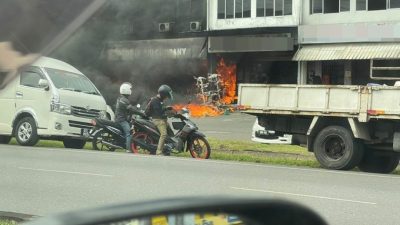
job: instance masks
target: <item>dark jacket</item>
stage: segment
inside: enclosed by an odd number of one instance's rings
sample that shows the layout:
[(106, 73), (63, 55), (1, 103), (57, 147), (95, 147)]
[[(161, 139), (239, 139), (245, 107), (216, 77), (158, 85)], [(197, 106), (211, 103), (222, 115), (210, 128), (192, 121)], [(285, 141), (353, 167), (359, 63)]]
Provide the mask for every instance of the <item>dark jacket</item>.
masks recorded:
[(129, 121), (129, 117), (134, 110), (135, 112), (135, 108), (130, 104), (130, 102), (127, 97), (126, 97), (122, 95), (117, 99), (115, 115), (115, 122)]
[(151, 117), (154, 119), (167, 119), (166, 113), (165, 115), (166, 110), (164, 107), (163, 101), (157, 96), (152, 98), (151, 99), (148, 104), (145, 111), (146, 116)]

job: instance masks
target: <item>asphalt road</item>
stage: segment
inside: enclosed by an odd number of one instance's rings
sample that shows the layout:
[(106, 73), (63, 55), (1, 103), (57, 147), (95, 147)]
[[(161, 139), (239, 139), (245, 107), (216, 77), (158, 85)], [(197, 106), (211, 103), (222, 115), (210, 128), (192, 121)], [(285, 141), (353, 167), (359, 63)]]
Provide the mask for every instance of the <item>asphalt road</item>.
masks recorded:
[(250, 164), (208, 160), (196, 160), (170, 157), (150, 156), (140, 156), (124, 153), (114, 153), (79, 150), (39, 148), (29, 148), (18, 146), (0, 145), (0, 210), (39, 215), (46, 215), (57, 212), (121, 202), (134, 201), (177, 196), (221, 195), (267, 197), (288, 199), (308, 206), (317, 211), (332, 224), (400, 224), (398, 213), (400, 202), (400, 176), (390, 175), (377, 175), (358, 172), (341, 172), (324, 170)]
[(207, 136), (220, 139), (239, 140), (249, 141), (251, 138), (252, 127), (256, 118), (256, 117), (249, 115), (241, 113), (236, 112), (229, 115), (223, 115), (216, 117), (192, 118), (194, 122), (198, 125), (200, 131), (204, 132)]

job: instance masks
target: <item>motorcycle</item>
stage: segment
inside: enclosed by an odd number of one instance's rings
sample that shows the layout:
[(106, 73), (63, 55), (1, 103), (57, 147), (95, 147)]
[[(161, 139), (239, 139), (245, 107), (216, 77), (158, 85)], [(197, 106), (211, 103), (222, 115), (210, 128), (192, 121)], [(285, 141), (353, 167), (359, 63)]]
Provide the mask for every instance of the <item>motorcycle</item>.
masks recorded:
[[(172, 121), (172, 128), (177, 131), (175, 133), (169, 125), (167, 128), (167, 136), (164, 147), (163, 154), (168, 156), (171, 152), (176, 153), (189, 152), (193, 158), (208, 159), (211, 153), (211, 148), (204, 134), (199, 131), (197, 126), (189, 117), (189, 111), (184, 109), (181, 113), (173, 113), (172, 117), (181, 120), (179, 121)], [(158, 141), (160, 134), (156, 126), (148, 118), (144, 118), (140, 115), (137, 115), (133, 120), (134, 134), (132, 140), (132, 151), (135, 153), (145, 153), (155, 154), (156, 152)]]
[[(93, 129), (90, 131), (89, 135), (93, 137), (92, 140), (93, 150), (109, 151), (114, 151), (117, 149), (125, 149), (126, 141), (124, 133), (121, 128), (119, 124), (109, 120), (96, 118), (92, 120)], [(134, 130), (132, 128), (131, 132)]]

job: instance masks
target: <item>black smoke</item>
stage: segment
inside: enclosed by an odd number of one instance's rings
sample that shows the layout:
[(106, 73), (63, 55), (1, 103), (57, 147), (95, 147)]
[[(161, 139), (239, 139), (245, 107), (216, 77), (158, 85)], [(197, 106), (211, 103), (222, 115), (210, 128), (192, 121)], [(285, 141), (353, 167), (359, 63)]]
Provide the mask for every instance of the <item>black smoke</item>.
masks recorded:
[(168, 84), (175, 90), (176, 101), (183, 103), (192, 99), (194, 91), (194, 81), (193, 76), (205, 75), (207, 71), (207, 65), (205, 60), (195, 59), (174, 60), (168, 59), (153, 59), (146, 57), (140, 58), (130, 61), (109, 61), (105, 55), (107, 44), (114, 41), (172, 38), (178, 37), (180, 33), (158, 33), (158, 22), (173, 22), (179, 20), (181, 14), (177, 3), (186, 1), (184, 0), (112, 0), (80, 29), (63, 45), (50, 56), (70, 63), (89, 77), (102, 93), (109, 105), (113, 106), (119, 94), (119, 86), (124, 82), (130, 82), (134, 84), (133, 94), (130, 100), (134, 103), (145, 104), (150, 97), (156, 95), (157, 89), (161, 84)]

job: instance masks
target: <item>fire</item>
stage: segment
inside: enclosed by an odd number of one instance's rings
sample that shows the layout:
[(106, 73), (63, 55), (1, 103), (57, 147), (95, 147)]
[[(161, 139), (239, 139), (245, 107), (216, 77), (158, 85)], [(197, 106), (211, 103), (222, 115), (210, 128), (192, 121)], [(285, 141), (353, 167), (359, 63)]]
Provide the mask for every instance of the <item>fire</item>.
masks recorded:
[(207, 105), (191, 104), (186, 105), (180, 104), (179, 105), (175, 105), (173, 106), (174, 110), (179, 111), (185, 108), (189, 110), (192, 117), (207, 117), (205, 116), (212, 117), (218, 116), (224, 113), (216, 107), (211, 105)]
[(225, 106), (231, 104), (237, 99), (236, 92), (236, 71), (237, 69), (236, 64), (227, 64), (223, 58), (221, 58), (217, 65), (216, 72), (219, 76), (219, 77), (223, 91), (221, 98), (218, 102), (212, 102), (207, 104), (208, 101), (207, 96), (197, 95), (198, 101), (204, 104), (199, 104), (191, 103), (186, 105), (182, 104), (175, 105), (173, 106), (176, 111), (182, 110), (182, 108), (186, 108), (189, 110), (192, 117), (207, 117), (205, 116), (213, 117), (218, 116), (224, 114), (225, 110), (233, 111), (233, 107)]
[(226, 64), (224, 59), (222, 58), (221, 58), (217, 66), (216, 72), (221, 76), (222, 85), (224, 89), (224, 94), (221, 100), (221, 103), (226, 104), (230, 104), (234, 102), (237, 98), (236, 93), (236, 71), (237, 69), (236, 64), (228, 65)]

